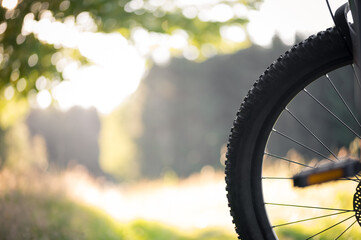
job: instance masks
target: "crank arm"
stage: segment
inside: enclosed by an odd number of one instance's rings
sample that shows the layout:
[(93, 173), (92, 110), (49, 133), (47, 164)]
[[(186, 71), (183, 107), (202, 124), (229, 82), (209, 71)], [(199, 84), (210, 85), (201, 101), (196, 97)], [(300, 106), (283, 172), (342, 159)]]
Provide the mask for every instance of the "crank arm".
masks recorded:
[(315, 168), (308, 170), (303, 171), (294, 176), (293, 177), (293, 182), (295, 187), (305, 187), (317, 184), (353, 177), (357, 175), (361, 170), (361, 162), (358, 160), (348, 158), (348, 159), (343, 160), (335, 162), (331, 162), (326, 164), (323, 164)]

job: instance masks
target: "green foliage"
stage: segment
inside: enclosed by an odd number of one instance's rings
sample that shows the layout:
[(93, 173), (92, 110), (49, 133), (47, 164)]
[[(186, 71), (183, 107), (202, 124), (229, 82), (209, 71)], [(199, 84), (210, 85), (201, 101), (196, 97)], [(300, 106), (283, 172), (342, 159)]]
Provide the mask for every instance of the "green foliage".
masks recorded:
[[(201, 230), (189, 231), (184, 231), (159, 223), (142, 220), (139, 220), (126, 223), (120, 223), (101, 211), (92, 207), (73, 202), (57, 193), (38, 191), (15, 188), (15, 189), (2, 191), (0, 195), (0, 231), (1, 239), (10, 239), (14, 240), (21, 239), (81, 239), (92, 240), (105, 239), (110, 240), (114, 239), (133, 240), (149, 240), (153, 239), (160, 240), (227, 240), (235, 239), (235, 234), (219, 228), (206, 228)], [(275, 229), (280, 239), (300, 240), (305, 239), (320, 231), (337, 223), (335, 218), (305, 227), (290, 226)], [(329, 230), (315, 238), (320, 240), (333, 239), (342, 233), (356, 219), (352, 218), (344, 223)], [(341, 237), (343, 239), (359, 239), (360, 229), (357, 223)], [(21, 186), (27, 185), (23, 183)]]
[[(81, 31), (86, 32), (120, 33), (131, 42), (131, 33), (133, 29), (140, 28), (152, 33), (165, 34), (172, 34), (177, 30), (182, 30), (188, 37), (188, 44), (200, 49), (205, 45), (210, 45), (218, 52), (231, 52), (245, 46), (245, 43), (235, 43), (224, 41), (221, 36), (220, 31), (221, 27), (231, 25), (243, 26), (248, 20), (244, 18), (233, 16), (223, 21), (202, 21), (198, 16), (188, 17), (184, 13), (184, 7), (171, 0), (160, 1), (154, 0), (87, 0), (83, 1), (55, 0), (41, 0), (37, 1), (25, 0), (19, 0), (17, 5), (13, 9), (4, 7), (5, 1), (0, 1), (0, 127), (5, 129), (27, 113), (28, 105), (25, 100), (34, 99), (37, 92), (43, 89), (51, 91), (54, 83), (66, 78), (62, 68), (57, 65), (58, 59), (67, 59), (84, 65), (90, 64), (90, 60), (83, 56), (77, 46), (71, 47), (44, 41), (35, 30), (27, 30), (23, 27), (27, 23), (44, 21), (70, 24), (74, 24), (79, 27)], [(220, 0), (205, 6), (210, 9), (219, 3), (233, 7), (238, 3), (254, 9), (261, 0), (246, 0), (238, 1)], [(0, 140), (0, 156), (4, 154), (4, 141)], [(41, 86), (36, 81), (46, 78), (46, 86)], [(81, 21), (85, 15), (90, 17), (92, 23)], [(195, 11), (200, 12), (195, 5), (187, 6)], [(130, 142), (127, 150), (135, 152)], [(201, 54), (198, 59), (203, 59), (207, 56)], [(170, 51), (175, 55), (180, 53)], [(123, 139), (123, 144), (128, 140)], [(4, 137), (0, 133), (0, 139)]]
[(1, 221), (0, 232), (2, 236), (6, 236), (6, 239), (119, 239), (120, 232), (116, 222), (103, 214), (92, 209), (71, 202), (61, 197), (49, 196), (45, 195), (41, 196), (25, 194), (18, 192), (13, 192), (0, 198), (1, 203), (0, 211), (3, 217)]
[(19, 122), (12, 126), (2, 133), (3, 140), (4, 150), (2, 155), (0, 159), (0, 167), (3, 165), (9, 168), (13, 171), (26, 171), (32, 168), (36, 168), (40, 170), (46, 170), (48, 166), (47, 153), (46, 148), (46, 144), (44, 140), (41, 136), (37, 135), (32, 138), (27, 127), (24, 122)]
[(13, 100), (5, 101), (0, 101), (0, 128), (3, 129), (7, 129), (13, 125), (16, 122), (24, 118), (28, 112), (28, 102), (24, 99), (11, 99)]
[(220, 229), (209, 229), (193, 232), (182, 232), (174, 228), (158, 223), (141, 220), (135, 221), (128, 223), (120, 223), (99, 210), (70, 201), (63, 197), (49, 194), (34, 194), (24, 193), (16, 190), (0, 196), (0, 231), (1, 239), (10, 239), (14, 240), (21, 239), (74, 239), (99, 240), (97, 239), (117, 240), (121, 239), (128, 240), (148, 240), (152, 239), (161, 240), (211, 240), (220, 239), (229, 240), (234, 239), (234, 236), (228, 232)]
[[(24, 99), (19, 98), (15, 99), (12, 99), (8, 101), (1, 100), (0, 96), (0, 170), (9, 157), (9, 155), (13, 155), (10, 152), (11, 146), (7, 146), (9, 144), (13, 146), (17, 144), (16, 142), (18, 139), (10, 143), (6, 138), (10, 138), (5, 135), (9, 135), (8, 130), (16, 124), (14, 123), (21, 121), (25, 116), (28, 112), (29, 108), (28, 107), (28, 102)], [(25, 134), (25, 138), (29, 136)]]
[[(25, 19), (39, 21), (50, 14), (57, 22), (65, 22), (71, 18), (81, 23), (79, 16), (85, 13), (89, 14), (96, 24), (96, 31), (108, 33), (119, 32), (128, 38), (132, 29), (139, 27), (151, 32), (170, 34), (178, 29), (182, 29), (188, 34), (190, 44), (200, 48), (204, 43), (212, 44), (217, 48), (222, 41), (220, 30), (222, 26), (235, 24), (244, 25), (248, 19), (233, 16), (224, 22), (216, 21), (203, 21), (196, 17), (185, 17), (182, 6), (176, 4), (176, 1), (160, 1), (148, 0), (144, 1), (114, 0), (109, 1), (99, 0), (72, 1), (66, 0), (40, 1), (20, 0), (15, 9), (0, 8), (0, 89), (11, 85), (22, 95), (26, 95), (31, 89), (36, 89), (35, 82), (42, 75), (50, 80), (62, 78), (61, 74), (51, 60), (55, 53), (63, 50), (60, 46), (56, 46), (40, 41), (35, 33), (27, 32), (22, 29)], [(78, 49), (68, 49), (67, 55), (86, 63), (87, 59), (80, 55)], [(256, 6), (259, 0), (245, 0), (240, 3), (252, 8)], [(226, 4), (232, 7), (239, 2), (220, 0), (218, 4)], [(26, 88), (16, 86), (23, 77), (27, 82)], [(222, 49), (225, 51), (234, 50), (242, 46), (236, 43), (234, 47)], [(209, 9), (214, 5), (210, 4)]]
[[(313, 226), (303, 227), (294, 227), (296, 226), (281, 228), (275, 230), (278, 235), (279, 239), (302, 240), (306, 239), (323, 230), (336, 224), (339, 221), (325, 221), (320, 224), (314, 224)], [(314, 237), (313, 239), (323, 240), (334, 239), (337, 237), (351, 225), (356, 219), (352, 218), (344, 224), (341, 224), (330, 229), (321, 234)], [(359, 239), (360, 233), (359, 226), (355, 222), (354, 226), (344, 233), (340, 239)]]

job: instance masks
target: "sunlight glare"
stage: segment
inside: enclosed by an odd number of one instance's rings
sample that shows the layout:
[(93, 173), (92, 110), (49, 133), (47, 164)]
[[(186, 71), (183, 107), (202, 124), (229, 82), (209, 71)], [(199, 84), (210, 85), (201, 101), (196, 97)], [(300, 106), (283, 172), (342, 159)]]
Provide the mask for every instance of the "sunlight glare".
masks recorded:
[(69, 81), (62, 82), (53, 89), (54, 97), (58, 102), (62, 109), (68, 109), (75, 104), (84, 108), (95, 107), (103, 114), (110, 113), (115, 108), (129, 95), (134, 92), (139, 84), (144, 66), (139, 65), (139, 69), (132, 67), (131, 59), (129, 59), (130, 63), (128, 68), (121, 64), (118, 69), (97, 65), (80, 67), (74, 70), (70, 75)]
[(98, 208), (104, 211), (117, 220), (127, 222), (139, 219), (154, 221), (177, 227), (181, 229), (196, 229), (215, 226), (233, 229), (225, 197), (226, 193), (222, 172), (215, 172), (211, 166), (211, 171), (203, 171), (199, 174), (194, 175), (185, 180), (172, 184), (157, 180), (153, 181), (146, 181), (125, 187), (113, 185), (106, 185), (93, 179), (85, 172), (77, 170), (73, 172), (69, 171), (65, 173), (65, 180), (67, 193), (71, 198)]
[(246, 34), (244, 30), (241, 26), (235, 25), (231, 25), (233, 26), (225, 26), (221, 27), (220, 32), (222, 37), (225, 39), (235, 42), (242, 42), (246, 40)]
[[(329, 27), (334, 25), (326, 5), (325, 1), (303, 0), (305, 1), (291, 0), (265, 0), (261, 5), (260, 9), (256, 11), (250, 11), (248, 15), (249, 17), (249, 23), (247, 27), (248, 32), (252, 41), (257, 44), (263, 46), (268, 46), (270, 45), (275, 34), (278, 34), (283, 42), (290, 45), (294, 43), (296, 33), (300, 34), (301, 37), (306, 37), (310, 35), (326, 29)], [(335, 9), (346, 1), (340, 0), (336, 0), (332, 2), (335, 4)]]
[(213, 22), (225, 22), (229, 20), (234, 17), (234, 12), (230, 6), (225, 4), (218, 4), (209, 9), (201, 9), (201, 10), (198, 15), (199, 19), (206, 22), (210, 21)]
[(236, 3), (238, 4), (235, 4), (233, 8), (235, 16), (241, 18), (246, 18), (248, 17), (248, 13), (249, 11), (246, 6), (240, 3)]
[(9, 87), (6, 87), (4, 91), (4, 95), (7, 100), (9, 100), (13, 98), (15, 92), (13, 87), (11, 86), (7, 86)]
[(5, 8), (10, 10), (15, 9), (18, 4), (18, 0), (3, 0), (1, 4), (1, 6)]
[(188, 40), (189, 36), (188, 35), (184, 30), (175, 30), (171, 36), (170, 37), (170, 47), (173, 48), (177, 49), (181, 49), (185, 48), (188, 44)]
[[(265, 17), (262, 15), (257, 11), (251, 11), (249, 15), (250, 21), (247, 27), (248, 32), (252, 41), (253, 42), (259, 45), (264, 46), (268, 46), (272, 43), (272, 39), (275, 34), (276, 33), (273, 25), (269, 26), (265, 26), (267, 22)], [(264, 17), (259, 17), (262, 16)]]
[(153, 60), (160, 65), (164, 65), (170, 61), (171, 56), (168, 48), (164, 47), (158, 47), (153, 51), (152, 56), (151, 54)]
[(142, 57), (147, 58), (151, 58), (155, 63), (160, 65), (164, 65), (170, 61), (171, 57), (171, 52), (176, 53), (180, 53), (189, 47), (188, 41), (189, 35), (183, 30), (174, 30), (171, 35), (159, 33), (151, 32), (139, 27), (132, 29), (131, 34), (131, 38), (136, 48)]
[[(38, 21), (34, 20), (34, 15), (28, 14), (25, 18), (22, 32), (25, 36), (32, 32), (42, 41), (62, 47), (78, 49), (81, 54), (89, 60), (91, 64), (83, 66), (77, 61), (63, 57), (61, 52), (54, 54), (51, 59), (52, 64), (56, 66), (57, 70), (63, 73), (63, 77), (67, 80), (52, 89), (52, 93), (60, 108), (64, 110), (68, 109), (75, 105), (81, 106), (85, 108), (94, 107), (98, 109), (101, 113), (109, 113), (115, 108), (128, 96), (136, 90), (145, 71), (145, 58), (140, 56), (136, 49), (121, 35), (117, 33), (108, 34), (91, 32), (96, 30), (96, 26), (89, 13), (83, 12), (75, 18), (67, 18), (66, 23), (57, 22), (51, 13), (43, 14), (43, 18)], [(33, 55), (29, 59), (29, 65), (35, 65), (37, 62), (37, 55)], [(42, 104), (38, 103), (42, 106), (46, 106), (48, 102), (44, 94), (41, 94)], [(37, 88), (40, 90), (44, 88), (41, 79), (37, 83)]]
[(48, 79), (43, 76), (40, 77), (36, 80), (35, 85), (38, 90), (42, 90), (46, 88), (48, 84)]
[(16, 87), (19, 92), (21, 92), (25, 90), (27, 85), (27, 81), (23, 78), (21, 78), (17, 83)]
[(51, 102), (52, 102), (52, 98), (50, 93), (49, 92), (49, 91), (44, 89), (39, 92), (36, 97), (37, 103), (40, 108), (45, 109), (50, 106)]
[[(146, 59), (151, 59), (157, 64), (164, 65), (170, 61), (172, 54), (181, 55), (189, 60), (196, 60), (201, 53), (207, 56), (212, 56), (217, 53), (213, 45), (205, 44), (201, 47), (201, 52), (197, 47), (190, 45), (190, 39), (186, 32), (181, 30), (176, 30), (169, 34), (150, 32), (140, 27), (132, 29), (129, 41), (118, 33), (105, 34), (96, 32), (97, 28), (95, 21), (88, 12), (83, 12), (76, 16), (67, 16), (63, 23), (56, 20), (51, 11), (43, 11), (39, 20), (36, 20), (34, 14), (30, 13), (25, 16), (21, 37), (17, 40), (20, 44), (26, 36), (33, 32), (40, 41), (53, 45), (57, 48), (65, 48), (76, 49), (91, 63), (85, 66), (73, 59), (66, 58), (61, 51), (52, 56), (51, 61), (58, 71), (64, 75), (65, 81), (52, 88), (39, 86), (38, 90), (46, 90), (52, 93), (61, 109), (67, 109), (75, 105), (86, 107), (96, 107), (101, 113), (109, 113), (116, 107), (128, 96), (136, 90), (146, 70)], [(154, 10), (159, 7), (170, 9), (177, 7), (183, 10), (183, 14), (189, 18), (197, 17), (203, 21), (210, 21), (223, 22), (235, 17), (249, 17), (250, 22), (247, 26), (249, 37), (257, 44), (264, 46), (270, 45), (275, 34), (279, 34), (282, 41), (290, 45), (294, 42), (296, 32), (302, 32), (306, 34), (318, 32), (314, 29), (322, 29), (331, 24), (323, 19), (330, 19), (329, 14), (323, 3), (306, 0), (301, 3), (295, 0), (265, 0), (262, 4), (259, 11), (252, 11), (240, 4), (235, 2), (233, 8), (219, 0), (177, 0), (167, 5), (169, 1), (159, 0), (146, 1), (138, 0), (133, 0), (127, 3), (130, 12), (142, 9)], [(235, 42), (242, 42), (248, 37), (242, 26), (226, 26), (221, 29), (221, 35), (227, 40)], [(28, 60), (29, 66), (36, 66), (39, 60), (35, 52)], [(18, 1), (7, 0), (2, 2), (2, 6), (15, 7)], [(304, 17), (307, 15), (316, 15), (323, 21), (315, 21), (314, 18)], [(21, 83), (16, 87), (21, 90), (27, 87)], [(6, 31), (6, 26), (1, 24), (0, 31)], [(64, 3), (61, 8), (65, 10), (68, 6)], [(47, 105), (47, 99), (42, 106)]]
[(7, 27), (7, 23), (5, 22), (4, 22), (0, 24), (0, 35), (4, 33), (6, 31)]
[(187, 18), (192, 19), (196, 18), (198, 14), (198, 10), (197, 8), (193, 6), (188, 6), (190, 7), (187, 7), (182, 10), (182, 14)]
[(183, 50), (183, 55), (186, 59), (191, 60), (195, 60), (197, 59), (199, 55), (199, 51), (197, 47), (193, 46), (189, 46)]

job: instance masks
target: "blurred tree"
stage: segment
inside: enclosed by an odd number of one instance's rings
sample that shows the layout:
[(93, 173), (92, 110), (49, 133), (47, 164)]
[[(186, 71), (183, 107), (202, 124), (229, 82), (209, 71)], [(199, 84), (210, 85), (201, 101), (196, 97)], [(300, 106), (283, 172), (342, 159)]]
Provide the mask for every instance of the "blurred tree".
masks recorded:
[(104, 176), (103, 172), (99, 165), (98, 159), (99, 155), (98, 138), (99, 136), (100, 124), (96, 110), (92, 108), (87, 110), (80, 108), (73, 108), (65, 113), (54, 109), (49, 109), (45, 111), (41, 110), (36, 110), (31, 112), (26, 120), (32, 139), (38, 135), (43, 137), (46, 145), (49, 162), (49, 168), (59, 170), (65, 169), (72, 165), (80, 164), (86, 166), (89, 171), (96, 176)]
[[(137, 140), (139, 146), (141, 171), (142, 175), (154, 178), (160, 176), (170, 170), (174, 170), (181, 178), (200, 170), (208, 164), (216, 169), (223, 168), (219, 160), (220, 151), (227, 142), (229, 131), (236, 113), (243, 98), (259, 76), (273, 60), (277, 58), (290, 47), (282, 43), (280, 39), (274, 38), (271, 48), (263, 48), (255, 45), (231, 55), (217, 56), (201, 63), (194, 64), (183, 59), (173, 59), (169, 65), (165, 67), (161, 66), (152, 68), (148, 76), (142, 83), (147, 90), (146, 94), (141, 93), (144, 98), (143, 114), (142, 115), (143, 133)], [(292, 106), (292, 110), (296, 116), (302, 116), (302, 120), (314, 127), (313, 123), (316, 119), (323, 123), (317, 130), (318, 135), (326, 145), (337, 149), (342, 146), (347, 146), (354, 140), (355, 135), (341, 127), (339, 121), (335, 118), (330, 117), (329, 113), (321, 108), (306, 94), (303, 99)], [(335, 91), (329, 91), (330, 85), (328, 81), (317, 81), (317, 84), (306, 87), (313, 93), (338, 116), (351, 125), (354, 130), (358, 128), (354, 121)], [(353, 79), (352, 72), (347, 69), (340, 69), (329, 74), (354, 113), (358, 102), (355, 98), (355, 87), (343, 84), (339, 79)], [(282, 117), (279, 121), (280, 131), (288, 133), (297, 133), (297, 140), (303, 143), (314, 143), (314, 138), (297, 121), (293, 121)], [(281, 142), (270, 141), (268, 147), (274, 152), (282, 152), (276, 155), (286, 154), (289, 149), (294, 148), (304, 156), (311, 156), (310, 151), (289, 141), (277, 139)], [(326, 151), (323, 146), (316, 143), (312, 147), (320, 152)]]
[(181, 177), (187, 176), (202, 169), (206, 164), (218, 169), (222, 168), (220, 161), (220, 150), (226, 142), (233, 119), (241, 101), (256, 79), (279, 54), (287, 50), (289, 46), (283, 44), (280, 39), (275, 38), (271, 48), (267, 49), (256, 46), (241, 50), (235, 54), (218, 56), (197, 64), (192, 63), (183, 59), (173, 59), (169, 65), (165, 67), (161, 66), (152, 68), (148, 76), (142, 83), (148, 91), (140, 93), (144, 98), (143, 114), (142, 115), (143, 133), (137, 140), (139, 146), (141, 171), (141, 175), (154, 178), (160, 176), (168, 171), (173, 170)]
[(140, 154), (140, 150), (136, 140), (141, 136), (143, 129), (142, 130), (143, 125), (141, 121), (141, 117), (144, 103), (144, 89), (140, 88), (137, 92), (130, 97), (120, 106), (110, 114), (101, 117), (101, 126), (99, 140), (100, 155), (98, 160), (103, 171), (111, 175), (118, 180), (133, 180), (140, 177), (140, 166), (139, 162)]
[[(41, 1), (19, 0), (3, 0), (0, 9), (0, 89), (7, 89), (6, 93), (1, 94), (2, 98), (11, 98), (16, 92), (26, 96), (32, 89), (39, 90), (36, 81), (42, 76), (49, 80), (62, 79), (62, 74), (54, 64), (54, 54), (60, 51), (64, 52), (64, 47), (41, 40), (38, 32), (29, 30), (25, 25), (43, 20), (53, 22), (79, 25), (80, 31), (118, 32), (129, 39), (132, 29), (141, 28), (151, 32), (170, 34), (177, 30), (182, 29), (188, 36), (188, 42), (193, 46), (200, 48), (206, 44), (210, 44), (219, 52), (233, 51), (240, 47), (240, 43), (224, 44), (221, 34), (222, 26), (242, 26), (247, 20), (234, 10), (243, 6), (254, 8), (260, 0), (244, 0), (240, 1), (222, 0), (205, 2), (201, 4), (195, 2), (190, 5), (187, 1), (175, 0), (93, 0), (75, 1), (63, 0)], [(65, 55), (78, 59), (85, 64), (87, 59), (81, 56), (77, 48), (65, 50)], [(223, 15), (212, 17), (208, 16), (206, 12), (217, 11)], [(96, 26), (89, 25), (89, 16)]]
[[(141, 30), (149, 34), (159, 34), (163, 36), (174, 36), (178, 33), (185, 37), (189, 52), (185, 53), (171, 47), (169, 54), (174, 55), (182, 54), (192, 60), (204, 59), (215, 54), (233, 52), (242, 47), (247, 46), (248, 42), (243, 25), (247, 22), (246, 15), (247, 9), (254, 9), (261, 0), (225, 0), (203, 1), (165, 0), (92, 0), (77, 1), (73, 0), (41, 0), (37, 1), (23, 0), (1, 0), (0, 5), (0, 130), (0, 164), (5, 155), (4, 135), (2, 131), (11, 125), (13, 121), (26, 113), (27, 102), (23, 99), (34, 99), (38, 91), (44, 90), (49, 94), (55, 84), (65, 78), (63, 62), (74, 60), (78, 64), (88, 64), (91, 60), (82, 54), (78, 46), (70, 44), (75, 36), (68, 34), (68, 43), (64, 44), (57, 42), (62, 33), (52, 36), (51, 40), (47, 39), (49, 32), (42, 32), (36, 27), (71, 26), (82, 32), (120, 33), (132, 43), (136, 43), (133, 34), (135, 30)], [(229, 33), (235, 33), (238, 38), (233, 40)]]

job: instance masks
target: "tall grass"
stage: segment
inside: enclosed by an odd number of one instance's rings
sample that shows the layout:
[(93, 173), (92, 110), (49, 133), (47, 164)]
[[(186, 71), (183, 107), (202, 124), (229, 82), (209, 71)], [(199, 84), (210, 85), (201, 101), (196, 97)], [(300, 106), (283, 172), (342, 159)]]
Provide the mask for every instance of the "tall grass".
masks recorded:
[[(88, 180), (87, 184), (96, 188), (102, 188), (99, 184), (102, 180), (93, 179), (88, 175), (84, 177), (84, 172), (70, 171), (60, 174), (41, 173), (37, 171), (14, 173), (5, 169), (0, 174), (0, 239), (10, 239), (14, 240), (23, 239), (113, 239), (140, 240), (152, 239), (163, 240), (197, 240), (235, 239), (235, 234), (226, 229), (211, 227), (189, 230), (179, 229), (161, 222), (141, 220), (141, 216), (138, 220), (120, 221), (110, 215), (100, 207), (95, 207), (72, 193), (80, 188), (69, 189), (71, 181), (75, 187), (77, 182)], [(96, 193), (102, 194), (105, 187)]]
[[(127, 185), (112, 185), (101, 179), (94, 179), (81, 168), (76, 168), (57, 174), (51, 174), (38, 171), (13, 172), (4, 168), (0, 173), (0, 239), (116, 239), (139, 240), (155, 239), (160, 240), (197, 240), (236, 239), (227, 205), (224, 187), (223, 173), (216, 173), (210, 169), (184, 180), (170, 178)], [(279, 183), (270, 181), (266, 183), (265, 190), (270, 201), (280, 202), (285, 201), (296, 202), (304, 204), (324, 206), (336, 206), (342, 208), (352, 208), (352, 198), (355, 191), (354, 186), (346, 186), (341, 182), (312, 187), (303, 190), (293, 188), (291, 182), (286, 182), (280, 187)], [(280, 240), (297, 240), (306, 239), (319, 231), (337, 223), (341, 218), (335, 217), (306, 222), (305, 224), (293, 224), (285, 227), (275, 228)], [(273, 224), (282, 224), (292, 219), (296, 220), (328, 213), (317, 210), (311, 212), (299, 209), (287, 211), (274, 207), (267, 207)], [(312, 239), (334, 239), (346, 229), (356, 218), (351, 219)], [(358, 222), (340, 239), (360, 239), (361, 233)], [(268, 166), (266, 170), (275, 177), (284, 170), (279, 166)]]

